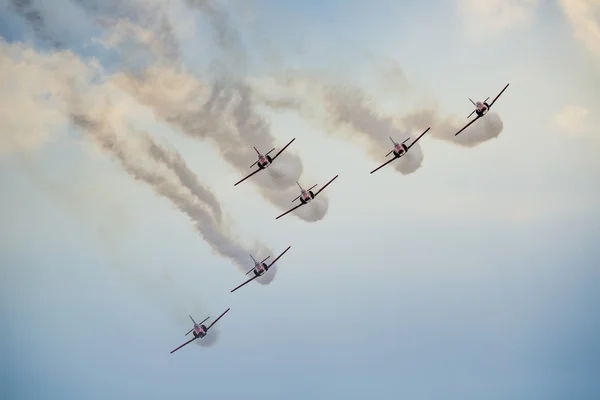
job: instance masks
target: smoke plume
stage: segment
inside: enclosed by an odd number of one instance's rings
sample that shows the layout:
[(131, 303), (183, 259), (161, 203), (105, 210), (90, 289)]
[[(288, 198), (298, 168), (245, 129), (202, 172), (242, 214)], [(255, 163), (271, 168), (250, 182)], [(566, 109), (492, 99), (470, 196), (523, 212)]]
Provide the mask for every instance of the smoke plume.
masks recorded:
[[(5, 151), (34, 148), (54, 139), (49, 133), (41, 134), (35, 130), (45, 131), (47, 126), (54, 127), (50, 133), (65, 132), (70, 123), (83, 133), (83, 137), (114, 157), (129, 175), (145, 183), (157, 194), (167, 199), (190, 219), (195, 229), (217, 254), (230, 260), (245, 272), (249, 265), (248, 255), (251, 251), (241, 244), (222, 222), (223, 212), (214, 194), (200, 183), (195, 175), (186, 165), (181, 155), (156, 143), (148, 133), (134, 127), (135, 119), (139, 114), (139, 107), (113, 85), (103, 69), (94, 60), (83, 60), (69, 51), (59, 51), (40, 53), (22, 44), (9, 44), (0, 39), (0, 57), (3, 61), (2, 76), (11, 76), (0, 88), (0, 104), (9, 105), (10, 111), (0, 119), (0, 143)], [(265, 252), (266, 246), (255, 243), (254, 250)], [(32, 125), (30, 120), (35, 120), (37, 125)], [(6, 143), (13, 148), (5, 148)]]
[(253, 86), (262, 103), (275, 110), (292, 110), (324, 127), (327, 132), (340, 135), (349, 140), (360, 138), (367, 141), (370, 156), (379, 161), (383, 160), (384, 155), (392, 149), (390, 137), (399, 143), (409, 138), (408, 145), (430, 126), (431, 130), (418, 142), (410, 150), (407, 154), (392, 164), (397, 171), (403, 174), (414, 173), (421, 165), (424, 158), (421, 146), (422, 140), (429, 136), (466, 147), (471, 147), (497, 137), (503, 129), (503, 124), (498, 114), (491, 112), (473, 124), (459, 135), (455, 135), (468, 121), (460, 121), (455, 118), (443, 118), (435, 108), (414, 111), (398, 116), (385, 115), (379, 112), (376, 102), (368, 97), (364, 91), (357, 87), (330, 83), (317, 77), (294, 74), (255, 82)]
[(32, 0), (10, 0), (9, 2), (12, 8), (17, 14), (26, 19), (26, 20), (32, 28), (38, 37), (55, 48), (63, 48), (63, 43), (52, 37), (48, 32), (45, 20), (41, 11), (34, 6)]
[[(114, 75), (113, 83), (151, 109), (160, 118), (191, 138), (210, 141), (218, 148), (224, 159), (238, 171), (241, 178), (252, 171), (249, 167), (256, 159), (254, 147), (265, 153), (274, 147), (276, 152), (292, 138), (275, 139), (271, 132), (269, 123), (258, 113), (257, 108), (261, 105), (256, 102), (253, 89), (241, 78), (222, 70), (214, 80), (203, 80), (189, 70), (179, 58), (160, 56), (161, 63), (151, 63), (146, 67), (137, 69), (133, 72), (128, 68)], [(298, 182), (303, 170), (300, 158), (293, 154), (293, 144), (267, 170), (252, 177), (246, 184), (257, 184), (261, 194), (272, 204), (283, 210), (288, 210), (292, 199), (299, 195), (294, 182)], [(107, 48), (122, 49), (125, 44), (137, 42), (136, 48), (143, 48), (156, 55), (161, 55), (166, 45), (160, 36), (128, 21), (118, 20), (111, 24), (102, 42)], [(228, 23), (223, 13), (207, 2), (192, 2), (198, 8), (208, 13), (217, 32), (218, 44), (231, 54), (235, 54), (242, 58), (244, 53), (237, 33)], [(319, 200), (298, 210), (295, 214), (307, 221), (316, 221), (323, 218), (328, 208), (328, 202), (325, 195), (321, 195)]]

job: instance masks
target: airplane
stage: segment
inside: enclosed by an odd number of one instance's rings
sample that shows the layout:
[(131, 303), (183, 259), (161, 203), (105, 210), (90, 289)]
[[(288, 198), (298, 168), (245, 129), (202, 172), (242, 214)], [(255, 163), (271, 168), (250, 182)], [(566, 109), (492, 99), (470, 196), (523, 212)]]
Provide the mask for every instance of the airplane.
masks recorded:
[(422, 137), (429, 131), (430, 127), (428, 127), (421, 135), (408, 146), (404, 144), (411, 138), (407, 139), (401, 143), (395, 142), (390, 136), (390, 139), (394, 145), (394, 148), (390, 152), (386, 154), (385, 158), (386, 157), (393, 153), (394, 157), (370, 172), (372, 174), (381, 168), (392, 162), (392, 161), (405, 155), (412, 146), (417, 143), (420, 138)]
[(475, 110), (471, 112), (467, 118), (470, 118), (473, 113), (477, 113), (477, 117), (469, 122), (469, 123), (456, 133), (455, 136), (456, 136), (480, 118), (487, 114), (487, 113), (495, 102), (511, 83), (507, 83), (507, 84), (497, 96), (493, 100), (490, 104), (486, 103), (489, 97), (482, 102), (481, 101), (473, 102), (473, 100), (469, 98), (470, 102), (475, 106)]
[(301, 190), (301, 194), (292, 201), (293, 202), (300, 199), (300, 203), (296, 206), (275, 218), (278, 219), (285, 215), (310, 202), (332, 182), (340, 175), (336, 175), (336, 176), (323, 186), (320, 190), (315, 193), (312, 192), (312, 189), (317, 186), (316, 184), (310, 188), (306, 190), (302, 188), (298, 181), (297, 184)]
[(215, 320), (207, 327), (203, 323), (211, 317), (208, 317), (199, 323), (195, 322), (191, 315), (189, 316), (195, 326), (189, 331), (184, 335), (186, 336), (193, 331), (194, 338), (183, 344), (170, 352), (171, 354), (197, 339), (202, 338), (206, 336), (209, 329), (216, 324), (218, 320), (226, 314), (230, 309), (229, 308), (224, 312)]
[(274, 148), (265, 154), (261, 154), (255, 146), (254, 148), (258, 156), (258, 160), (252, 164), (249, 168), (251, 168), (258, 164), (258, 169), (234, 184), (235, 187), (240, 183), (249, 178), (255, 174), (268, 167), (295, 139), (294, 137), (290, 142), (285, 145), (276, 155), (272, 157), (269, 154), (276, 149)]
[(254, 267), (246, 273), (247, 276), (250, 272), (254, 272), (254, 276), (232, 290), (231, 289), (231, 293), (232, 293), (245, 285), (250, 282), (266, 273), (273, 264), (278, 261), (278, 259), (282, 257), (292, 246), (288, 246), (288, 248), (281, 253), (275, 260), (268, 265), (264, 262), (271, 256), (266, 257), (265, 259), (260, 262), (256, 261), (250, 253), (250, 255), (254, 263)]

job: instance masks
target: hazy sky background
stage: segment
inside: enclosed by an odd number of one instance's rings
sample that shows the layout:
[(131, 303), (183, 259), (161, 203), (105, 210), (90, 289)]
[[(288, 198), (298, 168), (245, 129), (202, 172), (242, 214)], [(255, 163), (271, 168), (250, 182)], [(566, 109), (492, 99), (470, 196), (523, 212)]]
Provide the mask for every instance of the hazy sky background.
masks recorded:
[[(186, 397), (288, 399), (600, 399), (600, 268), (600, 135), (596, 111), (600, 106), (600, 2), (596, 0), (312, 1), (214, 1), (210, 10), (189, 7), (188, 1), (0, 0), (0, 181), (4, 189), (1, 197), (0, 286), (0, 397), (14, 399), (182, 398)], [(211, 190), (223, 214), (222, 223), (193, 195), (194, 185), (183, 186), (170, 164), (153, 159), (148, 140), (183, 159), (200, 184)], [(247, 107), (204, 115), (198, 111), (216, 80), (230, 84), (238, 102), (237, 84), (243, 83), (255, 101)], [(265, 171), (234, 187), (254, 158), (251, 146), (278, 147), (297, 137), (280, 159), (286, 182), (278, 183)], [(291, 244), (270, 284), (253, 283), (229, 294), (246, 277), (231, 259), (244, 260), (246, 270), (252, 267), (248, 252), (277, 255)], [(324, 193), (325, 200), (297, 214), (274, 220), (298, 193), (292, 179), (299, 175), (303, 186), (321, 185), (337, 174), (341, 175)], [(231, 310), (215, 327), (217, 341), (211, 346), (190, 345), (170, 356), (191, 326), (188, 313), (198, 320), (218, 315), (230, 306)], [(198, 214), (208, 216), (198, 226), (206, 235), (210, 226), (230, 244), (231, 260), (216, 254), (199, 233), (193, 221), (159, 192), (169, 190)], [(399, 140), (421, 133), (423, 124), (432, 128), (409, 157), (370, 175), (391, 148), (387, 132)], [(454, 140), (452, 133), (466, 123), (474, 101), (495, 96), (508, 82), (512, 83), (485, 118)], [(266, 127), (237, 119), (246, 109), (265, 119)], [(131, 175), (136, 171), (160, 182), (153, 186)], [(74, 114), (89, 122), (75, 127)]]

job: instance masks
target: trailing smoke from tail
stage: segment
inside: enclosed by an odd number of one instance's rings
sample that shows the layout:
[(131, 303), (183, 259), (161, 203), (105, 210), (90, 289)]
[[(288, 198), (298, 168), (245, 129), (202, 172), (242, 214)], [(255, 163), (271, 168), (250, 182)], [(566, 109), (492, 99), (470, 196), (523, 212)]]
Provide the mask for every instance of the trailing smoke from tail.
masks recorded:
[[(116, 74), (113, 81), (119, 87), (153, 110), (159, 117), (192, 138), (207, 140), (216, 145), (222, 155), (238, 172), (241, 178), (253, 171), (249, 167), (257, 158), (254, 147), (264, 154), (273, 148), (278, 152), (289, 140), (275, 140), (266, 121), (254, 111), (256, 106), (251, 90), (244, 84), (204, 83), (181, 67), (179, 68), (148, 68), (143, 75)], [(274, 205), (284, 210), (298, 193), (294, 183), (299, 180), (303, 170), (300, 158), (293, 154), (293, 143), (267, 169), (251, 177), (248, 183), (254, 182), (260, 189), (261, 194)], [(307, 221), (316, 221), (322, 219), (327, 210), (327, 201), (322, 201), (321, 207), (310, 212), (299, 211), (297, 215)]]
[[(228, 62), (216, 64), (219, 71), (218, 78), (210, 82), (202, 82), (185, 67), (177, 39), (163, 3), (149, 3), (138, 0), (133, 0), (125, 4), (116, 0), (74, 0), (77, 4), (85, 10), (103, 30), (104, 36), (98, 42), (108, 49), (117, 50), (120, 59), (118, 67), (120, 71), (111, 80), (143, 104), (151, 108), (157, 115), (190, 137), (209, 140), (216, 145), (225, 159), (242, 175), (249, 173), (248, 164), (257, 159), (253, 150), (254, 146), (265, 152), (272, 148), (285, 145), (285, 139), (275, 139), (271, 133), (269, 124), (258, 113), (252, 88), (244, 83), (243, 71), (246, 60), (246, 54), (239, 33), (231, 23), (224, 9), (211, 0), (187, 0), (183, 3), (206, 14), (213, 29), (215, 42), (228, 58)], [(288, 149), (265, 171), (252, 177), (249, 183), (257, 185), (262, 195), (272, 204), (283, 210), (288, 206), (288, 199), (297, 196), (294, 185), (303, 173), (301, 159), (293, 153), (293, 149)], [(320, 207), (313, 206), (294, 213), (306, 221), (316, 221), (323, 218), (327, 210), (326, 193), (321, 198)], [(35, 32), (41, 36), (50, 36), (50, 31), (43, 25), (39, 24)], [(234, 70), (226, 67), (235, 64)]]
[[(158, 194), (167, 199), (190, 218), (195, 228), (216, 253), (231, 260), (242, 270), (246, 270), (248, 249), (241, 245), (220, 221), (223, 214), (217, 199), (211, 192), (200, 184), (178, 153), (167, 150), (154, 142), (150, 135), (133, 127), (129, 115), (136, 115), (135, 108), (107, 79), (102, 68), (93, 62), (85, 62), (69, 51), (38, 53), (23, 44), (8, 44), (0, 39), (0, 56), (3, 60), (4, 72), (9, 72), (16, 85), (22, 89), (17, 99), (23, 99), (24, 108), (18, 103), (13, 104), (12, 115), (1, 120), (7, 126), (1, 130), (3, 135), (10, 135), (14, 132), (25, 132), (18, 127), (28, 123), (30, 103), (34, 104), (38, 116), (50, 115), (50, 121), (60, 114), (66, 122), (70, 121), (89, 140), (114, 157), (129, 175), (147, 184)], [(35, 78), (36, 85), (26, 85)], [(44, 112), (46, 107), (52, 109), (53, 113)]]
[[(256, 147), (262, 152), (285, 145), (286, 141), (273, 138), (269, 125), (256, 110), (259, 105), (255, 102), (253, 89), (238, 78), (223, 73), (213, 82), (204, 82), (188, 70), (180, 59), (172, 59), (170, 64), (162, 57), (160, 65), (151, 64), (144, 68), (138, 68), (135, 73), (122, 72), (115, 75), (113, 82), (136, 99), (153, 110), (156, 115), (192, 138), (208, 140), (215, 144), (225, 159), (243, 176), (250, 172), (248, 166), (257, 159), (252, 147)], [(288, 206), (289, 199), (297, 195), (294, 185), (304, 171), (300, 159), (290, 147), (267, 170), (249, 179), (260, 188), (260, 193), (274, 205), (283, 210)], [(125, 42), (138, 41), (138, 47), (144, 47), (152, 52), (154, 48), (161, 49), (168, 46), (161, 44), (161, 37), (129, 22), (115, 22), (103, 43), (110, 48), (118, 48)], [(243, 54), (243, 49), (235, 32), (223, 17), (215, 17), (223, 14), (208, 2), (191, 2), (204, 11), (210, 6), (209, 17), (214, 18), (213, 25), (221, 31), (218, 43), (228, 50), (235, 48), (237, 53)], [(315, 207), (309, 212), (302, 210), (296, 214), (308, 222), (322, 219), (327, 210), (327, 201), (322, 201), (320, 207)]]
[[(350, 133), (346, 138), (353, 139), (357, 133), (369, 143), (368, 152), (374, 159), (381, 160), (393, 145), (389, 137), (399, 143), (409, 138), (408, 145), (430, 126), (432, 128), (426, 135), (466, 147), (472, 147), (489, 140), (498, 137), (503, 128), (503, 124), (498, 114), (491, 112), (458, 135), (454, 136), (467, 122), (462, 122), (454, 118), (442, 118), (435, 109), (418, 110), (398, 117), (381, 114), (377, 109), (376, 104), (359, 88), (346, 85), (342, 86), (328, 83), (316, 77), (295, 75), (280, 77), (266, 82), (258, 82), (254, 86), (262, 103), (275, 110), (292, 110), (313, 121), (330, 133), (343, 135)], [(403, 157), (393, 163), (393, 167), (404, 175), (415, 172), (422, 164), (424, 157), (419, 140)], [(260, 89), (263, 85), (270, 91)], [(278, 95), (273, 95), (273, 91), (278, 91)]]

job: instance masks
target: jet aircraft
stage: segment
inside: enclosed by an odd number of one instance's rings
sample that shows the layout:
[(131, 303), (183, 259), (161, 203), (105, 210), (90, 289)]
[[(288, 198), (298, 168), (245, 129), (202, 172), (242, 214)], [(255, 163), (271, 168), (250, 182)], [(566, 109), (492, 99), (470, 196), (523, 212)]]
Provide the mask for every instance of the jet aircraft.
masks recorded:
[(276, 158), (296, 139), (294, 137), (290, 142), (285, 145), (276, 155), (272, 157), (269, 154), (276, 149), (274, 148), (265, 154), (260, 153), (260, 152), (255, 146), (254, 148), (258, 156), (258, 160), (253, 163), (250, 167), (251, 168), (257, 165), (259, 168), (233, 185), (235, 186), (257, 173), (266, 168), (269, 167)]
[(265, 261), (270, 258), (270, 256), (266, 257), (263, 261), (258, 262), (254, 259), (252, 255), (250, 255), (254, 263), (254, 267), (247, 272), (246, 275), (254, 271), (254, 276), (232, 290), (231, 289), (231, 293), (232, 293), (247, 284), (260, 276), (264, 275), (270, 268), (273, 265), (292, 247), (288, 246), (274, 261), (267, 265)]
[(392, 162), (392, 161), (405, 155), (412, 146), (417, 143), (419, 139), (420, 139), (429, 131), (430, 127), (428, 127), (421, 135), (408, 146), (405, 143), (411, 138), (408, 138), (401, 143), (396, 143), (390, 136), (390, 140), (393, 142), (394, 147), (390, 152), (386, 154), (385, 158), (386, 157), (393, 153), (394, 157), (389, 160), (372, 171), (370, 173), (372, 174), (381, 168)]
[(221, 317), (222, 317), (231, 309), (229, 308), (224, 312), (215, 320), (207, 327), (203, 323), (211, 317), (208, 317), (201, 322), (200, 323), (196, 323), (192, 316), (189, 316), (193, 323), (193, 328), (185, 334), (186, 337), (189, 333), (193, 333), (193, 338), (170, 352), (171, 354), (197, 339), (200, 339), (206, 336), (209, 329), (213, 327)]
[(275, 218), (278, 219), (289, 213), (310, 202), (321, 192), (340, 175), (336, 175), (336, 176), (323, 186), (320, 190), (315, 193), (311, 190), (317, 186), (316, 184), (310, 188), (305, 190), (301, 186), (297, 181), (297, 185), (300, 187), (301, 194), (291, 201), (293, 202), (297, 200), (300, 199), (300, 204), (285, 212), (277, 217)]
[(467, 118), (470, 118), (475, 112), (477, 115), (477, 117), (469, 122), (469, 123), (456, 133), (455, 136), (456, 136), (480, 118), (487, 114), (495, 102), (505, 90), (506, 90), (510, 83), (507, 84), (498, 95), (494, 98), (492, 102), (488, 104), (487, 101), (489, 97), (484, 100), (483, 102), (479, 101), (475, 102), (469, 98), (470, 102), (476, 107)]

